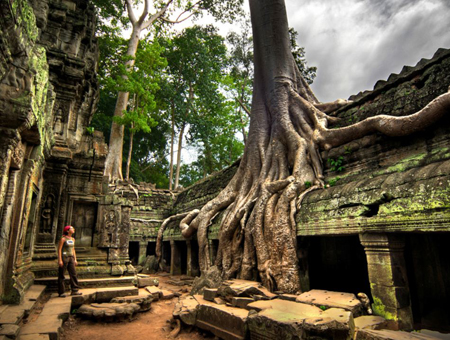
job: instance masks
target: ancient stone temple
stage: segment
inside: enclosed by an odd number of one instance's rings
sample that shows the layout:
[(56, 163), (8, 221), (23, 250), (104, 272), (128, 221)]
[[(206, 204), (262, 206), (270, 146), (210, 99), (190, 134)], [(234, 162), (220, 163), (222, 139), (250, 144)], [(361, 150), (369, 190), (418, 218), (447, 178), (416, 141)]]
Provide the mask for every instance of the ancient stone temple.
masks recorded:
[[(7, 0), (0, 3), (0, 278), (0, 304), (20, 303), (25, 292), (36, 279), (57, 276), (56, 246), (65, 225), (75, 225), (79, 277), (98, 277), (134, 273), (135, 268), (143, 267), (144, 271), (165, 270), (173, 274), (200, 275), (196, 236), (186, 239), (180, 233), (179, 222), (186, 213), (200, 208), (226, 186), (238, 167), (238, 163), (179, 192), (156, 189), (151, 184), (119, 182), (110, 184), (102, 177), (107, 146), (101, 133), (87, 131), (98, 100), (98, 85), (96, 77), (98, 54), (95, 32), (96, 13), (89, 0)], [(450, 331), (450, 255), (447, 246), (450, 242), (450, 117), (446, 117), (430, 127), (409, 137), (396, 138), (373, 134), (324, 153), (326, 189), (309, 192), (296, 216), (299, 266), (303, 288), (368, 294), (375, 313), (393, 322), (401, 329), (424, 327)], [(421, 60), (415, 67), (408, 67), (375, 85), (374, 89), (354, 96), (353, 102), (333, 113), (341, 118), (340, 127), (379, 114), (404, 115), (414, 113), (448, 90), (450, 83), (450, 50), (438, 50), (431, 60)], [(214, 260), (218, 247), (220, 213), (208, 230), (210, 257)]]

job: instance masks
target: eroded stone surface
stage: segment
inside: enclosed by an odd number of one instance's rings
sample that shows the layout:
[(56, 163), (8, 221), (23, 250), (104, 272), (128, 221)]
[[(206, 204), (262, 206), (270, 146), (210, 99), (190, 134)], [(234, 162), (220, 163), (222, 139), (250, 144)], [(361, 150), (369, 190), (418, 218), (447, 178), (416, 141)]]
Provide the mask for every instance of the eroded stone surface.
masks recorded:
[(415, 332), (410, 332), (412, 333), (407, 332), (386, 330), (359, 330), (356, 336), (356, 340), (426, 340), (439, 339), (435, 337), (428, 335)]
[(383, 317), (379, 316), (369, 315), (371, 316), (361, 316), (354, 319), (355, 323), (355, 328), (360, 329), (365, 329), (378, 330), (384, 328), (386, 325), (386, 321)]
[(264, 287), (259, 282), (243, 280), (236, 279), (232, 280), (224, 281), (218, 289), (217, 294), (225, 300), (231, 303), (233, 297), (248, 297), (261, 296), (269, 299), (277, 297), (277, 295), (272, 293)]
[(363, 311), (363, 306), (360, 300), (356, 298), (355, 294), (348, 293), (327, 291), (325, 290), (312, 290), (299, 295), (296, 299), (297, 302), (309, 304), (320, 307), (331, 308), (342, 308), (352, 312), (354, 316), (362, 315), (361, 314)]
[(184, 323), (191, 326), (195, 325), (197, 314), (197, 310), (198, 302), (192, 295), (187, 297), (179, 300), (175, 307), (173, 314), (174, 318), (179, 318)]
[(131, 296), (121, 297), (117, 297), (111, 300), (111, 303), (132, 303), (136, 304), (140, 306), (139, 312), (142, 312), (147, 311), (151, 309), (151, 302), (154, 300), (153, 295), (149, 294), (147, 295), (141, 295)]
[(133, 303), (94, 303), (89, 305), (83, 305), (78, 309), (77, 314), (87, 318), (91, 318), (100, 321), (104, 321), (108, 322), (113, 321), (120, 321), (126, 319), (130, 319), (136, 312), (140, 310), (139, 304)]

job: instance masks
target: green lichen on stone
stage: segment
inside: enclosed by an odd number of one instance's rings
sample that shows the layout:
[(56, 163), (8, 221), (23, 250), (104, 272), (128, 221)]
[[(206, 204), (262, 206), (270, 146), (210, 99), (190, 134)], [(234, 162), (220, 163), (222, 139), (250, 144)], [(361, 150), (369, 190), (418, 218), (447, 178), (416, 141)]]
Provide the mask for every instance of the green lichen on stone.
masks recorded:
[(11, 5), (15, 16), (15, 21), (17, 24), (17, 26), (22, 26), (25, 32), (23, 32), (22, 37), (22, 41), (30, 40), (33, 42), (35, 42), (38, 36), (38, 29), (36, 25), (36, 20), (33, 9), (26, 0), (14, 0)]
[(386, 312), (386, 308), (379, 298), (378, 298), (374, 296), (373, 298), (374, 302), (372, 305), (372, 307), (374, 314), (382, 317), (386, 319), (387, 320), (391, 320), (398, 321), (398, 317), (387, 311)]

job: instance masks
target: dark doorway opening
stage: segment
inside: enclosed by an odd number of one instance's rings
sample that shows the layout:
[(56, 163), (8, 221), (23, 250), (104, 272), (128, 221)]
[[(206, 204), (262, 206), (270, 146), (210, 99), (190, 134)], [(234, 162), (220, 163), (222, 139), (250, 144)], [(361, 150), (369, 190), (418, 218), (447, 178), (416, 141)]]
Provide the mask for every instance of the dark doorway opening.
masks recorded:
[(132, 265), (137, 265), (139, 260), (139, 242), (137, 241), (130, 241), (129, 244), (129, 258), (131, 262)]
[(154, 255), (155, 257), (156, 253), (156, 242), (148, 242), (146, 252), (146, 256), (150, 256)]
[(405, 259), (410, 290), (412, 309), (415, 329), (428, 329), (445, 332), (450, 332), (450, 311), (449, 307), (450, 299), (450, 254), (448, 249), (450, 242), (450, 233), (434, 233), (432, 234), (414, 234), (406, 235)]
[(351, 236), (319, 237), (309, 237), (306, 243), (308, 251), (308, 265), (310, 281), (310, 289), (319, 289), (332, 291), (345, 292), (356, 294), (363, 292), (371, 299), (370, 280), (369, 282), (367, 261), (364, 249), (359, 240), (357, 235)]
[(180, 266), (182, 276), (187, 274), (187, 246), (186, 241), (175, 241), (175, 246), (177, 249), (179, 256), (179, 261), (178, 265)]
[(198, 253), (199, 255), (199, 250), (198, 243), (196, 239), (193, 239), (189, 242), (191, 242), (191, 275), (195, 277), (196, 276), (200, 276), (199, 262)]

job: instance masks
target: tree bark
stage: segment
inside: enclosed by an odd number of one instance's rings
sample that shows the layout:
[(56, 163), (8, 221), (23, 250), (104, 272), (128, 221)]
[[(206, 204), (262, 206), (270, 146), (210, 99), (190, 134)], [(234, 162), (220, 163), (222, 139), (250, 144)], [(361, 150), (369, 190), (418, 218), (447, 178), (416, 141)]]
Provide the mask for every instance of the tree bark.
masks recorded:
[[(123, 179), (122, 167), (123, 151), (124, 126), (112, 121), (108, 154), (105, 163), (104, 175), (109, 177), (110, 181), (113, 181), (117, 179)], [(130, 38), (126, 55), (133, 58), (126, 61), (125, 64), (126, 68), (129, 69), (134, 66), (135, 60), (134, 61), (139, 42), (139, 37), (142, 29), (141, 26), (136, 24), (133, 27), (132, 33)], [(114, 117), (122, 117), (125, 110), (126, 110), (129, 98), (129, 92), (121, 92), (118, 93), (114, 114)], [(122, 78), (127, 79), (125, 75)]]
[(171, 135), (170, 154), (170, 164), (169, 183), (169, 190), (172, 190), (173, 182), (173, 170), (174, 166), (173, 162), (174, 150), (174, 145), (175, 125), (174, 108), (172, 104), (171, 111), (171, 120), (172, 118), (171, 125)]
[(133, 130), (133, 126), (131, 127), (130, 136), (129, 149), (128, 153), (126, 169), (126, 180), (130, 180), (129, 179), (130, 168), (132, 155), (133, 143), (134, 134)]
[(179, 184), (179, 180), (181, 163), (181, 157), (182, 145), (182, 141), (184, 133), (185, 127), (185, 123), (183, 123), (183, 124), (180, 131), (178, 141), (177, 160), (177, 165), (176, 172), (174, 189), (176, 190), (178, 188)]

